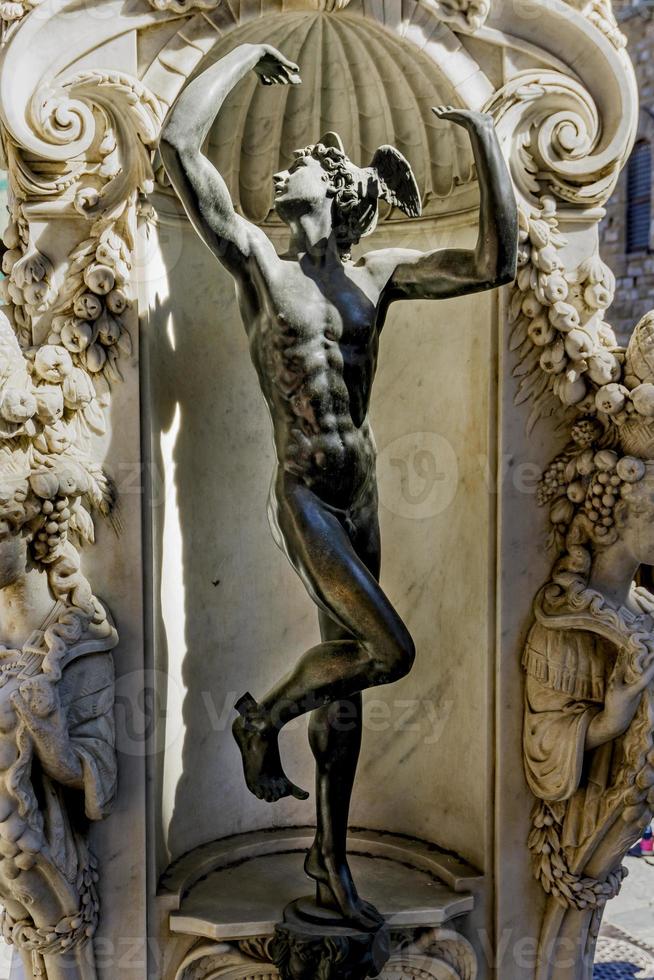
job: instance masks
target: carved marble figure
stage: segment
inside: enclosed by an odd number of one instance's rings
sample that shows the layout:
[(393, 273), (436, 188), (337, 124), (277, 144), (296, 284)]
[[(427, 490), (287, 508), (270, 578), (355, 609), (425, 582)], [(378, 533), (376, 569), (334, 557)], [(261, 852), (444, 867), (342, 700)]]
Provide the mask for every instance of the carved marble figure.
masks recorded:
[(97, 872), (87, 839), (88, 821), (103, 819), (112, 805), (117, 779), (113, 721), (114, 677), (111, 650), (117, 639), (115, 628), (81, 572), (78, 553), (69, 540), (74, 533), (83, 495), (89, 492), (92, 475), (76, 451), (48, 452), (49, 424), (60, 418), (61, 392), (50, 384), (34, 384), (8, 320), (0, 313), (0, 414), (3, 442), (0, 452), (0, 896), (3, 937), (19, 949), (30, 976), (90, 980), (96, 977), (92, 942), (98, 922)]
[[(290, 795), (302, 800), (308, 795), (285, 776), (277, 741), (282, 726), (306, 712), (313, 712), (309, 736), (317, 767), (317, 834), (304, 866), (317, 885), (317, 903), (363, 931), (379, 929), (380, 914), (359, 897), (347, 863), (346, 840), (349, 807), (361, 741), (361, 694), (366, 689), (398, 680), (410, 670), (416, 653), (410, 633), (379, 584), (380, 554), (374, 443), (367, 416), (381, 332), (392, 301), (442, 299), (502, 286), (514, 279), (517, 247), (517, 211), (512, 184), (489, 115), (450, 107), (435, 109), (436, 116), (468, 130), (474, 152), (481, 194), (479, 238), (475, 248), (422, 252), (400, 248), (371, 251), (354, 262), (351, 248), (374, 229), (380, 198), (413, 216), (420, 215), (421, 197), (408, 162), (392, 146), (379, 147), (368, 167), (360, 168), (348, 159), (337, 135), (329, 133), (315, 144), (297, 151), (289, 169), (274, 175), (274, 209), (290, 229), (290, 247), (280, 256), (264, 232), (236, 213), (223, 179), (202, 153), (204, 140), (230, 91), (252, 70), (267, 84), (300, 84), (299, 68), (268, 44), (239, 46), (195, 79), (180, 96), (163, 129), (161, 147), (165, 168), (197, 232), (234, 278), (252, 358), (272, 418), (278, 467), (268, 506), (272, 531), (318, 608), (322, 642), (305, 653), (283, 681), (257, 702), (248, 693), (239, 702), (234, 734), (241, 752), (247, 785), (257, 797), (271, 802)], [(338, 726), (342, 711), (357, 723)]]
[(571, 444), (547, 469), (540, 490), (541, 503), (550, 503), (550, 515), (561, 550), (549, 583), (541, 590), (534, 607), (536, 620), (529, 633), (523, 658), (526, 680), (524, 735), (525, 768), (529, 786), (537, 799), (530, 842), (536, 874), (549, 896), (541, 935), (538, 980), (591, 980), (597, 934), (606, 902), (618, 892), (625, 874), (621, 860), (651, 820), (654, 812), (654, 596), (635, 581), (640, 566), (654, 563), (654, 316), (648, 316), (637, 326), (626, 354), (624, 384), (609, 383), (595, 397), (596, 412), (573, 423)]

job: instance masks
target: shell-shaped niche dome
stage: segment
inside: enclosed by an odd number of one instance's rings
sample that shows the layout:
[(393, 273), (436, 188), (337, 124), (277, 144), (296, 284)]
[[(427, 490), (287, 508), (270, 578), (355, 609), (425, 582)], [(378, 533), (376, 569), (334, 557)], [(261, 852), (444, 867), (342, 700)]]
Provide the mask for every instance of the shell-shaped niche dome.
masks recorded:
[(473, 162), (468, 136), (460, 127), (437, 120), (430, 107), (454, 101), (450, 84), (433, 61), (410, 44), (381, 27), (347, 11), (333, 14), (311, 11), (275, 14), (238, 26), (212, 49), (210, 61), (218, 60), (239, 44), (264, 41), (278, 48), (286, 57), (300, 64), (302, 86), (263, 86), (253, 72), (229, 95), (210, 133), (207, 154), (226, 180), (235, 203), (244, 215), (256, 222), (264, 222), (273, 208), (272, 175), (292, 162), (294, 150), (316, 142), (325, 131), (339, 132), (349, 156), (359, 166), (368, 165), (378, 145), (393, 144), (406, 156), (414, 170), (426, 207), (431, 199), (447, 197), (457, 185), (468, 183), (473, 177)]

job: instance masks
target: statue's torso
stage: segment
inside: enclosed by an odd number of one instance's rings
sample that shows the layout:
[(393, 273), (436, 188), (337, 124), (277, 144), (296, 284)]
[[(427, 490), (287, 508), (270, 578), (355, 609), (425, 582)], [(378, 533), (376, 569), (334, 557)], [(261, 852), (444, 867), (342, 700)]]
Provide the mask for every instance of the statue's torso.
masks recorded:
[(345, 509), (353, 505), (374, 477), (375, 450), (367, 417), (378, 352), (379, 320), (374, 285), (366, 276), (365, 269), (351, 266), (323, 280), (307, 275), (298, 262), (280, 262), (277, 270), (257, 283), (256, 311), (247, 324), (252, 358), (271, 414), (278, 460), (283, 470), (301, 479), (326, 502)]

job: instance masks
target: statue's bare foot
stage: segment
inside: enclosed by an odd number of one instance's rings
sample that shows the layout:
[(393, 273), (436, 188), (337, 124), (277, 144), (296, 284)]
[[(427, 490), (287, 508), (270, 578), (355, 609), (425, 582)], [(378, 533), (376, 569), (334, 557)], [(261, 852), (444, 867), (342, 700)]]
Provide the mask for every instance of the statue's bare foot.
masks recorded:
[(257, 797), (268, 802), (275, 802), (285, 797), (292, 796), (299, 800), (306, 800), (309, 794), (291, 782), (284, 773), (278, 746), (278, 732), (257, 724), (258, 704), (247, 694), (236, 706), (240, 713), (232, 727), (232, 731), (242, 756), (245, 779), (249, 790)]
[(339, 862), (326, 859), (315, 843), (309, 852), (305, 861), (305, 872), (318, 884), (318, 901), (321, 906), (336, 910), (351, 924), (365, 931), (376, 931), (384, 924), (384, 919), (374, 906), (359, 897), (347, 861)]

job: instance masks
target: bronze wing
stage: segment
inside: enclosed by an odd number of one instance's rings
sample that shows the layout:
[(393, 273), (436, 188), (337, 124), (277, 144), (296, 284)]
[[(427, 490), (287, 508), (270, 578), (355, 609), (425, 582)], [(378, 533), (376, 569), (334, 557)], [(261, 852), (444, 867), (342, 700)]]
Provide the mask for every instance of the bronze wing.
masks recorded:
[(379, 181), (379, 196), (411, 217), (419, 217), (422, 211), (421, 197), (414, 174), (408, 161), (397, 149), (389, 145), (383, 145), (377, 149), (371, 162), (371, 168), (375, 171)]

